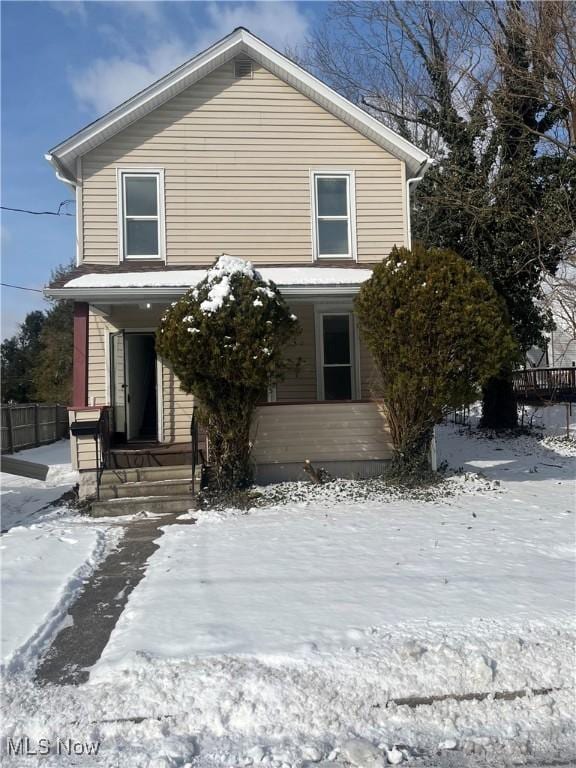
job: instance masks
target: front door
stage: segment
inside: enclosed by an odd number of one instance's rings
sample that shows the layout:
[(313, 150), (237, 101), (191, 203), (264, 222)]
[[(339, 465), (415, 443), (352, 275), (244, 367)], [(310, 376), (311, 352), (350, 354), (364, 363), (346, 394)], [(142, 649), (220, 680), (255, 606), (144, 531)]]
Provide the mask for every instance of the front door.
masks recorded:
[(125, 439), (129, 441), (157, 441), (158, 435), (156, 360), (154, 334), (149, 332), (125, 332), (112, 335), (111, 341), (112, 363), (112, 400), (116, 437), (120, 440)]

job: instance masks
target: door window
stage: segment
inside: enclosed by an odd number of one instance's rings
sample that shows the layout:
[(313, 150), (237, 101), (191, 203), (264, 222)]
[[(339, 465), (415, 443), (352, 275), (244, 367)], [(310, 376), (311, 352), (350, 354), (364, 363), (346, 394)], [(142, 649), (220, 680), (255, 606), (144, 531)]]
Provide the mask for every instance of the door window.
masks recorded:
[(322, 362), (323, 392), (325, 400), (349, 400), (353, 398), (353, 363), (351, 327), (352, 323), (351, 314), (323, 314), (322, 319)]

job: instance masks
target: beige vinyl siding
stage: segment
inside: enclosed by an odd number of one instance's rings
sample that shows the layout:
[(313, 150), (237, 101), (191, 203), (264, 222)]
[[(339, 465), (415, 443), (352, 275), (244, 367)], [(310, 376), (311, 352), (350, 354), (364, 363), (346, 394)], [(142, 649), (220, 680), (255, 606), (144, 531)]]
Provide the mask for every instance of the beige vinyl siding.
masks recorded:
[[(72, 463), (73, 468), (80, 471), (93, 470), (99, 466), (99, 457), (96, 448), (96, 442), (92, 436), (80, 436), (76, 437), (70, 434), (70, 447)], [(93, 409), (69, 409), (69, 425), (76, 421), (89, 421), (98, 420), (100, 416), (100, 408)]]
[(166, 240), (168, 264), (207, 264), (224, 251), (262, 263), (310, 262), (312, 258), (309, 169), (355, 170), (356, 176), (356, 218), (359, 261), (379, 261), (393, 245), (405, 242), (404, 179), (403, 163), (266, 70), (255, 65), (253, 79), (234, 79), (234, 62), (230, 62), (83, 157), (82, 162), (82, 244), (84, 260), (93, 263), (116, 263), (118, 259), (118, 238), (116, 169), (163, 168), (165, 172)]
[(303, 463), (308, 458), (312, 463), (324, 461), (364, 461), (385, 460), (391, 458), (391, 441), (383, 414), (376, 403), (355, 403), (294, 404), (290, 405), (269, 405), (258, 408), (255, 420), (253, 458), (257, 464)]
[(190, 442), (190, 428), (194, 398), (182, 390), (178, 378), (166, 363), (163, 363), (162, 368), (163, 423), (164, 442)]
[(90, 306), (88, 325), (88, 405), (109, 405), (107, 374), (108, 376), (108, 363), (107, 359), (108, 351), (107, 339), (109, 334), (118, 329), (111, 325), (106, 318), (99, 315)]
[(315, 341), (314, 308), (313, 304), (305, 305), (294, 305), (291, 310), (297, 315), (301, 330), (300, 334), (295, 345), (290, 347), (287, 353), (288, 358), (294, 361), (295, 366), (287, 371), (284, 379), (276, 385), (276, 399), (280, 402), (307, 400), (315, 400), (317, 396), (316, 379), (316, 362)]

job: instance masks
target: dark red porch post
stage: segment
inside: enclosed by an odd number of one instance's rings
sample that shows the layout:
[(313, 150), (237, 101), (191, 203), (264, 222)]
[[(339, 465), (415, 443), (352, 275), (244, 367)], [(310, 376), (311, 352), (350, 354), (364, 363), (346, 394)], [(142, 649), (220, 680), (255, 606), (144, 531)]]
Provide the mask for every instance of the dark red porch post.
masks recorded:
[(86, 407), (88, 403), (88, 322), (88, 303), (82, 302), (78, 302), (74, 304), (74, 340), (72, 405), (76, 407)]

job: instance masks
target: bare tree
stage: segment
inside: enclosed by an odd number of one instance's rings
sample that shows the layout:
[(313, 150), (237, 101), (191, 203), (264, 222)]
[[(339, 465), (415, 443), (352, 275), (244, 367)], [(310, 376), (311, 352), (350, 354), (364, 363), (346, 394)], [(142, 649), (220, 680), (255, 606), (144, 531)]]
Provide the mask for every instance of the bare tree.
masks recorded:
[[(559, 1), (539, 2), (480, 0), (472, 2), (358, 2), (351, 0), (332, 5), (325, 27), (319, 31), (308, 49), (308, 63), (321, 71), (331, 84), (436, 158), (437, 163), (417, 188), (413, 218), (414, 235), (426, 245), (455, 249), (488, 277), (504, 301), (522, 351), (543, 343), (543, 333), (552, 327), (550, 312), (542, 300), (543, 276), (554, 273), (561, 254), (561, 242), (573, 231), (576, 214), (576, 147), (574, 143), (576, 85), (573, 31), (576, 26), (576, 3)], [(485, 415), (492, 400), (494, 418), (484, 420), (490, 426), (512, 426), (517, 420), (509, 371), (503, 369), (501, 379), (485, 389)]]
[[(326, 25), (316, 33), (304, 55), (305, 62), (321, 71), (340, 92), (381, 116), (382, 121), (436, 157), (444, 151), (441, 123), (454, 133), (470, 128), (485, 129), (495, 108), (493, 104), (505, 79), (514, 80), (517, 98), (541, 101), (541, 113), (530, 127), (542, 140), (560, 147), (564, 151), (576, 153), (576, 48), (574, 31), (576, 27), (576, 3), (560, 0), (545, 2), (402, 2), (366, 2), (355, 0), (341, 0), (330, 7)], [(521, 64), (510, 54), (516, 37), (525, 39), (529, 60)]]

